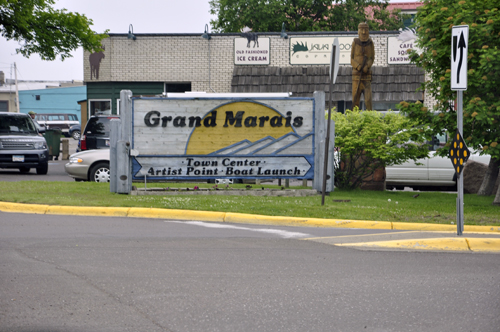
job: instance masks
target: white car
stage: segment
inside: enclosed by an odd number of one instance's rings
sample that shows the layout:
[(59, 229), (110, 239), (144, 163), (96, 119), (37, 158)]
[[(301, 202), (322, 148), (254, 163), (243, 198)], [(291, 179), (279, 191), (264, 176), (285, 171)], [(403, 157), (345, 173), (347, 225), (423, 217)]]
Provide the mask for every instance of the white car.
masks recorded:
[[(386, 189), (402, 189), (406, 186), (412, 187), (415, 186), (427, 186), (454, 187), (456, 184), (456, 173), (451, 160), (447, 157), (435, 156), (436, 151), (429, 151), (429, 158), (422, 159), (418, 159), (417, 162), (411, 160), (403, 164), (386, 167)], [(472, 153), (468, 160), (473, 160), (488, 165), (490, 160), (490, 155), (479, 155), (479, 153)], [(446, 139), (442, 135), (439, 139), (439, 146), (444, 146)], [(419, 163), (423, 165), (417, 165)]]
[(95, 149), (93, 150), (87, 150), (70, 155), (69, 161), (65, 166), (65, 171), (77, 181), (110, 182), (110, 168), (109, 164), (110, 156), (110, 149)]

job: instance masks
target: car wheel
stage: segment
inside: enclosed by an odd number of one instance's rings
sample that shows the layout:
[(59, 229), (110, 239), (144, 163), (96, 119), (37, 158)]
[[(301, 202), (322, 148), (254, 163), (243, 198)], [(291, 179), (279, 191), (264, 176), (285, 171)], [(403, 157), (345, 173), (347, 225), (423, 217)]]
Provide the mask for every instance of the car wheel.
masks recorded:
[(30, 169), (29, 167), (20, 167), (19, 169), (21, 173), (29, 173)]
[(92, 182), (110, 182), (110, 174), (109, 163), (101, 162), (95, 165), (91, 168), (90, 173), (89, 180)]
[(77, 130), (76, 130), (72, 132), (71, 136), (72, 136), (74, 140), (79, 140), (81, 135), (81, 132)]
[(36, 168), (36, 171), (38, 175), (44, 175), (48, 173), (48, 163), (46, 163)]

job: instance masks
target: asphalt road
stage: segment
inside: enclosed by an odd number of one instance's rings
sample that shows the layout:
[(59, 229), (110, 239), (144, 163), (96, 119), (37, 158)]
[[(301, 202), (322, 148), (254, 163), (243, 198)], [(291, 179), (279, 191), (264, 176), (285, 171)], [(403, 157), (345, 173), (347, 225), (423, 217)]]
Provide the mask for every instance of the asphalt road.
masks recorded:
[(133, 218), (111, 218), (0, 213), (0, 331), (42, 332), (83, 331), (394, 331), (500, 331), (500, 266), (497, 255), (490, 254), (383, 251), (363, 251), (307, 240), (311, 238), (367, 234), (378, 231), (368, 230), (286, 227), (255, 225), (234, 225)]

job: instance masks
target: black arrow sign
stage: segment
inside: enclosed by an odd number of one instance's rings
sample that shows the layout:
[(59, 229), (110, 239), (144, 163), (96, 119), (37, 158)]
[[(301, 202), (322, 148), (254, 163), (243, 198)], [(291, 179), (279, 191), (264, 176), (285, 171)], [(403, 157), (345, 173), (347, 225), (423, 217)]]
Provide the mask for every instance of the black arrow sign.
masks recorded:
[(460, 56), (457, 69), (457, 83), (460, 83), (460, 71), (463, 61), (463, 52), (465, 47), (466, 49), (466, 45), (464, 36), (463, 32), (461, 32), (460, 39), (458, 45), (459, 50), (460, 48)]
[(453, 36), (453, 62), (456, 62), (457, 46), (458, 38), (457, 36)]

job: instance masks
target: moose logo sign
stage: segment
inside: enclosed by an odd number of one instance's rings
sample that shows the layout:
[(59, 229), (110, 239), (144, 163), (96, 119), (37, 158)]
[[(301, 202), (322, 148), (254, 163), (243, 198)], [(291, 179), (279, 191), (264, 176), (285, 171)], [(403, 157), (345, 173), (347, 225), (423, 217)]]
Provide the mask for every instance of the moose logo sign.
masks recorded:
[(234, 61), (235, 65), (270, 65), (270, 38), (259, 38), (257, 34), (246, 33), (244, 38), (234, 38), (234, 45), (235, 59)]

